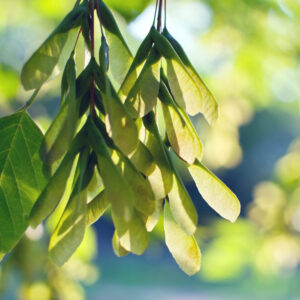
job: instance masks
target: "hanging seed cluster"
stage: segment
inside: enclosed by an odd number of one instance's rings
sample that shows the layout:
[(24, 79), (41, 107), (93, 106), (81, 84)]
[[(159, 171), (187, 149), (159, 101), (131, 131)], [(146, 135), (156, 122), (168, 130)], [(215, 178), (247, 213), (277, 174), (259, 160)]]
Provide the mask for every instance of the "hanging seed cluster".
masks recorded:
[[(163, 213), (165, 243), (179, 266), (188, 274), (193, 274), (200, 269), (201, 254), (194, 236), (198, 221), (197, 211), (181, 179), (174, 163), (174, 153), (184, 162), (204, 200), (221, 216), (233, 222), (240, 213), (240, 204), (235, 195), (201, 163), (202, 145), (189, 117), (201, 112), (210, 124), (217, 119), (218, 109), (217, 102), (197, 73), (180, 45), (165, 27), (161, 30), (162, 1), (158, 1), (154, 21), (158, 17), (157, 27), (155, 22), (133, 57), (110, 10), (103, 1), (86, 1), (76, 3), (74, 8), (28, 61), (22, 70), (21, 79), (26, 90), (38, 89), (58, 70), (63, 70), (61, 86), (61, 107), (55, 119), (46, 133), (41, 154), (45, 163), (51, 167), (52, 177), (33, 207), (30, 220), (31, 226), (36, 227), (48, 217), (60, 202), (65, 192), (68, 180), (73, 173), (72, 191), (62, 215), (52, 235), (49, 248), (50, 256), (56, 264), (61, 265), (68, 260), (82, 241), (86, 227), (97, 221), (106, 211), (110, 211), (115, 230), (112, 242), (115, 255), (123, 256), (129, 253), (142, 254), (149, 244), (149, 235)], [(90, 61), (78, 76), (75, 61), (76, 43), (81, 33), (84, 38), (86, 46), (91, 55)], [(101, 45), (99, 51), (94, 49), (94, 31), (96, 15), (99, 20), (101, 31)], [(158, 112), (163, 116), (164, 130), (158, 129)]]

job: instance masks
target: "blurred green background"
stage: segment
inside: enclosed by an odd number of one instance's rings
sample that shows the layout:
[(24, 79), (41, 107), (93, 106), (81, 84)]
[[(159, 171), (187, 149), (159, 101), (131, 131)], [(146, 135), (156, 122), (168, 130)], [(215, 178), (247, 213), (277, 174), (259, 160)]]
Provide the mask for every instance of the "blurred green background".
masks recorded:
[[(242, 215), (234, 225), (220, 219), (203, 201), (187, 175), (183, 173), (187, 187), (198, 209), (200, 222), (197, 236), (203, 255), (202, 268), (199, 274), (190, 278), (179, 270), (162, 241), (163, 233), (162, 226), (158, 225), (152, 235), (151, 245), (144, 255), (139, 257), (130, 255), (121, 259), (114, 256), (111, 245), (113, 229), (109, 218), (104, 218), (88, 231), (83, 243), (71, 260), (60, 269), (51, 264), (46, 255), (50, 229), (56, 216), (52, 216), (45, 225), (34, 231), (30, 229), (16, 248), (0, 265), (0, 299), (45, 300), (59, 299), (63, 300), (100, 299), (110, 300), (121, 299), (193, 300), (200, 299), (300, 299), (300, 147), (299, 124), (300, 68), (300, 0), (168, 0), (168, 29), (181, 43), (197, 69), (217, 98), (220, 106), (220, 119), (211, 129), (201, 116), (194, 117), (193, 121), (205, 146), (205, 163), (218, 174), (237, 195), (242, 203)], [(7, 115), (23, 105), (30, 96), (19, 84), (19, 75), (22, 65), (34, 50), (42, 42), (61, 19), (73, 6), (75, 1), (0, 0), (0, 116)], [(154, 1), (142, 0), (105, 0), (113, 10), (133, 53), (151, 26), (154, 10)], [(46, 130), (59, 107), (59, 78), (46, 84), (29, 112), (42, 129)]]

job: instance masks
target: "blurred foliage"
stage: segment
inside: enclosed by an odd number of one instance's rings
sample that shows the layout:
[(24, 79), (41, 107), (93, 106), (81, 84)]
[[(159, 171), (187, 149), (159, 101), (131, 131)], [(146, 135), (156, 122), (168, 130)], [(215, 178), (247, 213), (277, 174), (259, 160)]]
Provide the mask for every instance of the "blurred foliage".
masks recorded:
[[(252, 121), (257, 112), (275, 109), (286, 112), (292, 118), (299, 115), (300, 75), (300, 2), (295, 0), (244, 0), (240, 1), (196, 0), (168, 0), (168, 22), (171, 33), (177, 36), (200, 73), (216, 96), (220, 105), (220, 118), (211, 129), (200, 117), (192, 119), (205, 143), (205, 159), (211, 168), (235, 168), (243, 159), (243, 150), (240, 144), (240, 129)], [(249, 205), (246, 216), (233, 225), (223, 221), (213, 222), (210, 228), (203, 226), (198, 229), (198, 240), (202, 246), (203, 260), (201, 277), (209, 281), (226, 281), (258, 274), (262, 276), (279, 276), (285, 273), (294, 274), (299, 267), (300, 257), (300, 141), (296, 140), (285, 155), (277, 162), (272, 178), (257, 185), (253, 193), (253, 202)], [(23, 105), (30, 95), (22, 90), (18, 80), (22, 64), (74, 4), (74, 0), (56, 1), (52, 0), (44, 1), (0, 0), (0, 117)], [(84, 292), (77, 282), (96, 279), (96, 269), (91, 265), (96, 249), (95, 235), (91, 231), (86, 238), (91, 240), (85, 242), (68, 264), (60, 270), (54, 268), (45, 256), (47, 229), (43, 228), (43, 236), (35, 242), (26, 237), (11, 256), (5, 258), (0, 270), (2, 288), (13, 289), (18, 285), (22, 286), (19, 293), (19, 299), (82, 299)], [(153, 17), (154, 3), (147, 0), (108, 0), (107, 3), (113, 7), (133, 49), (138, 43), (140, 29), (144, 35)], [(46, 85), (30, 113), (45, 130), (58, 107), (58, 80)], [(163, 235), (162, 226), (158, 226), (155, 231), (158, 236)], [(124, 19), (131, 22), (127, 29)], [(255, 176), (244, 171), (247, 176)], [(271, 126), (265, 122), (264, 127)], [(245, 181), (249, 178), (238, 178)]]
[(213, 230), (209, 229), (207, 236), (211, 239), (207, 247), (204, 251), (203, 269), (202, 276), (207, 280), (217, 281), (232, 280), (244, 275), (249, 271), (260, 274), (260, 276), (277, 276), (288, 273), (295, 275), (300, 264), (300, 147), (300, 140), (296, 140), (292, 144), (286, 155), (279, 159), (275, 167), (274, 176), (273, 180), (262, 182), (255, 187), (253, 195), (253, 202), (249, 205), (247, 215), (249, 219), (241, 219), (234, 225), (228, 224), (222, 221), (216, 223)]

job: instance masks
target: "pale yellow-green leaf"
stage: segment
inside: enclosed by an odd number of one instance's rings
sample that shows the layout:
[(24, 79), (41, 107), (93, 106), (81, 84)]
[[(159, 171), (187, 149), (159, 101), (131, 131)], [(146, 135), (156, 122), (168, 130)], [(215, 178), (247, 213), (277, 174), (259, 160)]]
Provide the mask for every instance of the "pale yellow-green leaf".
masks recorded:
[(165, 241), (168, 248), (175, 260), (179, 266), (186, 274), (191, 275), (195, 274), (200, 270), (201, 264), (201, 253), (196, 241), (194, 237), (186, 235), (186, 234), (175, 221), (172, 215), (169, 204), (166, 201), (164, 208), (164, 221)]
[(112, 240), (112, 242), (113, 250), (116, 256), (121, 257), (123, 257), (129, 254), (129, 251), (126, 250), (121, 246), (119, 238), (115, 230)]
[(56, 265), (60, 266), (64, 264), (71, 256), (80, 244), (84, 236), (86, 226), (87, 196), (86, 191), (81, 191), (78, 196), (78, 193), (73, 193), (65, 210), (54, 232), (51, 237), (49, 247), (49, 253), (50, 257)]
[(124, 103), (130, 91), (134, 85), (143, 68), (152, 46), (152, 41), (149, 34), (148, 34), (139, 47), (133, 61), (119, 90), (118, 94), (122, 102)]
[(119, 239), (121, 247), (126, 250), (135, 254), (140, 255), (143, 253), (148, 246), (149, 240), (148, 234), (144, 223), (139, 215), (135, 212), (132, 218), (129, 222), (125, 222), (123, 219), (115, 216), (112, 211), (112, 216), (113, 222), (115, 226), (117, 235)]
[(114, 163), (111, 158), (109, 151), (105, 143), (104, 139), (92, 120), (90, 118), (87, 123), (88, 135), (88, 140), (90, 145), (94, 150), (97, 157), (97, 161), (100, 172), (107, 195), (107, 197), (111, 205), (112, 210), (116, 216), (125, 220), (129, 221), (132, 216), (134, 196), (134, 192), (133, 191), (123, 176), (120, 170)]
[(123, 153), (127, 155), (134, 151), (137, 146), (138, 142), (138, 132), (136, 124), (130, 116), (125, 106), (121, 102), (118, 96), (111, 96), (111, 92), (103, 96), (106, 110), (108, 114), (106, 118), (106, 127), (109, 135), (113, 140), (116, 145), (121, 149)]
[(189, 171), (193, 178), (200, 193), (205, 201), (219, 214), (224, 218), (232, 222), (236, 220), (240, 213), (240, 209), (241, 209), (239, 200), (233, 192), (218, 178), (210, 171), (197, 160), (194, 164), (188, 167)]
[(151, 153), (144, 144), (140, 141), (139, 141), (137, 147), (135, 151), (129, 155), (130, 160), (137, 169), (145, 175), (149, 174), (154, 170), (155, 166), (154, 159)]
[(201, 159), (202, 155), (202, 145), (197, 135), (195, 139), (195, 132), (191, 129), (190, 124), (187, 124), (177, 108), (172, 102), (167, 103), (162, 101), (162, 106), (164, 118), (166, 126), (166, 130), (168, 138), (173, 150), (177, 153), (177, 155), (190, 164), (194, 162), (197, 157)]
[(129, 70), (131, 64), (133, 60), (133, 56), (132, 55), (128, 49), (118, 37), (109, 31), (105, 30), (108, 46), (109, 44), (109, 53), (110, 57), (114, 57), (118, 59), (110, 59), (109, 71), (119, 86), (120, 86), (124, 79), (128, 70)]
[(184, 66), (180, 59), (173, 58), (171, 59), (167, 59), (167, 74), (171, 90), (178, 105), (185, 110), (188, 114), (193, 116), (199, 113), (202, 109), (202, 97), (201, 93), (196, 84), (194, 80)]
[(150, 53), (148, 58), (137, 80), (132, 88), (129, 93), (125, 101), (125, 104), (131, 114), (136, 118), (144, 116), (152, 110), (157, 100), (159, 88), (160, 76), (160, 67), (161, 65), (160, 54), (153, 48)]
[(47, 164), (52, 164), (56, 161), (60, 159), (70, 146), (77, 128), (77, 124), (79, 120), (78, 115), (76, 99), (76, 81), (75, 62), (72, 56), (68, 60), (64, 73), (66, 79), (67, 91), (62, 100), (63, 104), (60, 109), (55, 119), (47, 131), (45, 135), (44, 146), (44, 154), (45, 160)]
[(148, 232), (150, 232), (154, 229), (158, 222), (163, 210), (163, 199), (158, 199), (156, 200), (155, 201), (155, 209), (153, 213), (147, 217), (146, 218), (146, 228)]
[(130, 161), (123, 155), (119, 152), (113, 150), (112, 158), (114, 162), (120, 169), (124, 178), (132, 189), (134, 193), (134, 203), (137, 210), (146, 215), (149, 215), (153, 213), (155, 206), (155, 197), (150, 184), (147, 178), (143, 177)]
[(168, 195), (170, 207), (173, 216), (179, 226), (183, 229), (188, 236), (194, 234), (197, 228), (198, 217), (197, 212), (191, 199), (188, 193), (185, 188), (183, 183), (177, 174), (173, 173), (173, 183), (172, 188)]
[(115, 59), (110, 59), (109, 67), (109, 71), (116, 82), (120, 86), (124, 79), (128, 71), (133, 60), (133, 57), (121, 33), (118, 25), (113, 15), (110, 10), (103, 1), (99, 1), (100, 9), (101, 20), (104, 27), (106, 37), (109, 48), (109, 56)]
[(171, 44), (183, 63), (200, 90), (202, 97), (202, 105), (201, 112), (202, 112), (210, 125), (218, 118), (218, 105), (216, 100), (199, 75), (195, 69), (184, 51), (182, 47), (176, 39), (168, 32), (167, 28), (164, 28), (163, 33), (162, 33), (168, 40)]
[(105, 190), (104, 190), (101, 192), (93, 199), (88, 203), (86, 221), (86, 225), (89, 226), (96, 222), (105, 212), (107, 210), (109, 206), (109, 202), (105, 193)]
[(87, 187), (90, 179), (88, 167), (89, 153), (89, 149), (86, 147), (81, 151), (78, 162), (77, 169), (79, 171), (74, 185), (72, 193), (65, 209), (51, 237), (49, 247), (49, 256), (56, 265), (61, 266), (72, 256), (81, 243), (85, 234), (86, 224), (87, 202)]
[(151, 132), (147, 129), (146, 134), (145, 146), (150, 150), (155, 162), (155, 167), (150, 173), (146, 174), (153, 190), (155, 195), (155, 199), (162, 199), (168, 194), (171, 189), (172, 185), (172, 172), (162, 144), (160, 140)]
[(0, 253), (0, 262), (1, 262), (5, 255), (5, 253)]
[(60, 165), (54, 174), (50, 179), (47, 185), (42, 192), (35, 203), (31, 211), (30, 216), (30, 225), (35, 228), (37, 226), (50, 214), (60, 201), (64, 193), (67, 184), (67, 180), (69, 176), (77, 154), (82, 147), (84, 142), (80, 132), (74, 140), (70, 149), (64, 157)]
[(191, 76), (193, 78), (197, 85), (202, 95), (202, 104), (201, 113), (203, 114), (210, 125), (214, 123), (218, 118), (218, 104), (214, 96), (213, 95), (202, 80), (193, 67), (185, 65)]

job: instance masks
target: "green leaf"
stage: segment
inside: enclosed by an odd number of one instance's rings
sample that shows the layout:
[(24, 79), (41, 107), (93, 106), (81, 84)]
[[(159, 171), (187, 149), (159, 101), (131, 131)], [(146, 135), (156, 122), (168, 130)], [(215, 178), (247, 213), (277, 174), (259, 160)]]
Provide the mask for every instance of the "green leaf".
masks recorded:
[(93, 65), (96, 82), (103, 94), (103, 100), (106, 113), (106, 129), (109, 135), (113, 140), (115, 144), (123, 153), (127, 155), (134, 151), (137, 146), (138, 140), (138, 131), (137, 126), (133, 119), (131, 118), (127, 109), (121, 101), (115, 91), (106, 73), (104, 74), (102, 69), (101, 69), (94, 60)]
[(170, 155), (170, 154), (166, 148), (166, 153), (173, 171), (173, 181), (172, 188), (168, 195), (170, 207), (173, 216), (179, 226), (183, 229), (188, 236), (194, 234), (197, 228), (198, 219), (198, 215), (195, 207), (178, 173)]
[(75, 185), (67, 205), (51, 237), (49, 247), (49, 256), (56, 265), (61, 266), (69, 259), (81, 243), (85, 234), (87, 207), (87, 191), (86, 189), (87, 183), (84, 188), (83, 180), (85, 180), (89, 151), (86, 147), (81, 153), (79, 158), (78, 165), (80, 170), (80, 174)]
[(196, 83), (173, 48), (169, 41), (163, 36), (152, 26), (152, 37), (155, 43), (156, 47), (165, 59), (167, 64), (167, 74), (171, 90), (174, 97), (178, 105), (188, 113), (188, 114), (193, 116), (199, 113), (202, 109), (202, 95)]
[(88, 203), (88, 207), (87, 214), (86, 222), (87, 226), (89, 226), (96, 222), (105, 212), (108, 208), (109, 206), (109, 202), (105, 192), (105, 190), (103, 190), (93, 199)]
[(174, 173), (173, 176), (173, 183), (172, 188), (168, 195), (171, 210), (174, 218), (179, 226), (183, 229), (188, 236), (194, 234), (197, 228), (198, 218), (197, 212), (191, 199), (182, 181), (178, 175)]
[(138, 170), (145, 175), (150, 174), (155, 168), (155, 164), (154, 159), (151, 153), (145, 145), (140, 141), (139, 140), (136, 150), (129, 155), (130, 160), (136, 168)]
[(69, 177), (75, 158), (77, 154), (81, 149), (84, 145), (84, 137), (81, 131), (74, 140), (69, 150), (63, 159), (58, 168), (54, 174), (50, 179), (47, 185), (39, 196), (33, 207), (31, 211), (30, 218), (30, 226), (34, 227), (38, 226), (54, 209), (60, 201), (64, 193), (66, 186), (68, 177)]
[(171, 44), (183, 63), (200, 90), (202, 97), (202, 106), (201, 111), (205, 117), (209, 124), (211, 124), (217, 120), (218, 116), (218, 104), (216, 100), (211, 92), (207, 87), (197, 72), (188, 58), (182, 47), (168, 31), (165, 27), (162, 33), (168, 40)]
[(110, 154), (106, 144), (103, 137), (93, 122), (90, 117), (87, 122), (88, 136), (89, 144), (94, 150), (96, 154), (101, 177), (102, 177), (105, 190), (106, 190), (107, 196), (112, 208), (112, 212), (121, 219), (128, 221), (132, 218), (133, 208), (134, 193), (122, 175), (121, 171), (119, 169), (113, 162)]
[(72, 30), (80, 25), (82, 16), (87, 13), (85, 6), (86, 2), (80, 6), (72, 10), (64, 19), (34, 54), (30, 58), (25, 64), (21, 73), (21, 81), (25, 90), (38, 89), (48, 80), (54, 71), (58, 74), (64, 67), (66, 62), (69, 57), (74, 46), (77, 32), (77, 30)]
[(0, 221), (0, 253), (8, 253), (15, 245), (23, 234), (29, 224), (29, 215), (33, 205), (46, 184), (48, 179), (48, 175), (39, 155), (39, 150), (43, 139), (43, 135), (40, 130), (25, 111), (21, 111), (11, 115), (0, 119)]
[(65, 79), (65, 90), (64, 94), (62, 98), (62, 105), (60, 111), (51, 125), (45, 135), (44, 144), (44, 158), (46, 163), (50, 165), (61, 158), (69, 148), (71, 144), (76, 131), (78, 120), (79, 111), (78, 113), (79, 106), (76, 101), (76, 79), (75, 62), (72, 54), (66, 65), (63, 76)]
[(194, 162), (196, 158), (201, 159), (202, 157), (202, 144), (193, 126), (188, 117), (181, 109), (177, 107), (173, 101), (171, 96), (164, 83), (161, 83), (159, 96), (162, 102), (162, 106), (164, 118), (166, 126), (166, 130), (170, 144), (179, 157), (190, 164)]
[(129, 222), (124, 221), (124, 219), (118, 217), (112, 212), (112, 218), (116, 229), (116, 233), (119, 239), (121, 247), (126, 250), (135, 254), (140, 255), (143, 253), (148, 246), (149, 240), (148, 234), (146, 230), (145, 225), (140, 216), (134, 211), (132, 218)]
[(134, 121), (130, 116), (125, 106), (121, 102), (119, 98), (114, 96), (104, 95), (104, 102), (106, 109), (107, 113), (106, 122), (106, 127), (109, 135), (113, 140), (117, 147), (121, 149), (123, 153), (127, 155), (136, 149), (138, 142), (138, 131), (136, 125)]
[(200, 250), (194, 237), (186, 235), (186, 234), (176, 223), (173, 217), (169, 204), (166, 201), (164, 208), (164, 224), (165, 238), (166, 244), (169, 250), (177, 263), (182, 270), (187, 274), (191, 276), (196, 273), (200, 270), (201, 262), (201, 255)]
[(219, 214), (224, 218), (234, 223), (240, 213), (240, 203), (238, 199), (234, 193), (219, 179), (210, 171), (197, 160), (194, 164), (188, 167), (189, 171), (193, 178), (200, 193), (205, 201)]
[(155, 195), (155, 199), (162, 199), (168, 194), (172, 187), (172, 178), (173, 174), (160, 137), (157, 126), (155, 122), (155, 117), (153, 113), (149, 113), (146, 117), (143, 118), (143, 123), (145, 127), (146, 131), (145, 144), (151, 153), (155, 161), (155, 168), (151, 172), (146, 174), (151, 185), (153, 191)]
[(126, 250), (121, 246), (119, 238), (116, 231), (115, 230), (112, 241), (113, 250), (116, 256), (121, 257), (123, 257), (129, 254), (129, 251)]
[(147, 216), (153, 213), (155, 207), (154, 196), (151, 186), (147, 178), (143, 177), (130, 161), (130, 160), (119, 152), (113, 150), (112, 157), (115, 164), (119, 167), (121, 171), (123, 176), (128, 183), (131, 188), (134, 192), (134, 202), (136, 209), (142, 213)]
[(163, 199), (158, 199), (156, 200), (155, 201), (155, 209), (153, 213), (147, 217), (146, 218), (145, 222), (146, 230), (149, 232), (153, 231), (153, 230), (157, 224), (159, 220), (163, 210)]
[(153, 47), (148, 58), (139, 76), (134, 85), (130, 91), (125, 101), (125, 104), (132, 116), (136, 118), (145, 116), (147, 114), (152, 110), (155, 105), (158, 96), (160, 77), (161, 57), (158, 51)]
[(125, 101), (130, 91), (134, 85), (136, 81), (142, 70), (153, 44), (151, 37), (149, 33), (143, 41), (139, 47), (133, 61), (119, 90), (118, 94), (122, 102), (126, 102)]
[(100, 6), (100, 10), (101, 20), (105, 30), (105, 34), (108, 44), (110, 52), (110, 57), (115, 58), (110, 60), (110, 71), (115, 81), (120, 85), (123, 81), (128, 71), (133, 60), (133, 57), (120, 31), (116, 21), (113, 16), (113, 15), (109, 9), (103, 1), (99, 1)]

